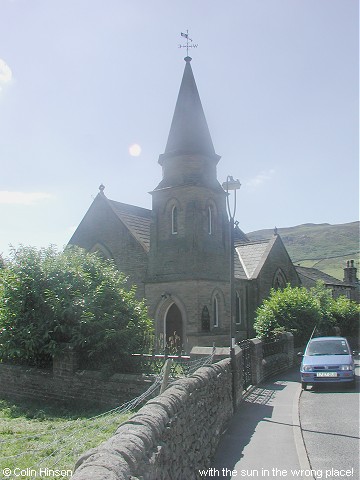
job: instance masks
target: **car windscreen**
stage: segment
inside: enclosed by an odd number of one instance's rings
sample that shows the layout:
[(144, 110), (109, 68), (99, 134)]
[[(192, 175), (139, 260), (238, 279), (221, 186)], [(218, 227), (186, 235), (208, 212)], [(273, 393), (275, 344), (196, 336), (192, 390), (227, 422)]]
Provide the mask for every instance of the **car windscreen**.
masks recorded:
[(333, 340), (311, 341), (309, 344), (306, 351), (306, 355), (310, 356), (321, 355), (349, 355), (349, 350), (347, 344), (344, 340)]

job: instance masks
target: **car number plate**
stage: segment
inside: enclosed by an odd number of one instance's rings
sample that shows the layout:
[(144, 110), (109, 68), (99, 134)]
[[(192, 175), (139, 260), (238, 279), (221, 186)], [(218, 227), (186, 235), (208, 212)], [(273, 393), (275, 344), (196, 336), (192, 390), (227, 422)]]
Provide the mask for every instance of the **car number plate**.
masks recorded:
[(337, 377), (337, 372), (318, 372), (317, 374), (316, 372), (316, 377)]

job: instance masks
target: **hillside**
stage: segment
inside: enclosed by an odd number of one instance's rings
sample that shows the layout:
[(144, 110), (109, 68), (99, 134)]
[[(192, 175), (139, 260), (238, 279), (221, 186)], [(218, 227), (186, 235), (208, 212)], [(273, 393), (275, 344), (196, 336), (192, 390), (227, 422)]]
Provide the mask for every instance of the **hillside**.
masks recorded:
[[(354, 259), (359, 271), (359, 231), (360, 221), (336, 225), (326, 224), (305, 224), (293, 227), (285, 228), (279, 228), (278, 230), (291, 258), (294, 263), (302, 266), (315, 267), (339, 279), (343, 280), (343, 269), (347, 260)], [(263, 239), (271, 237), (274, 233), (272, 229), (266, 229), (248, 233), (247, 236), (251, 239)]]

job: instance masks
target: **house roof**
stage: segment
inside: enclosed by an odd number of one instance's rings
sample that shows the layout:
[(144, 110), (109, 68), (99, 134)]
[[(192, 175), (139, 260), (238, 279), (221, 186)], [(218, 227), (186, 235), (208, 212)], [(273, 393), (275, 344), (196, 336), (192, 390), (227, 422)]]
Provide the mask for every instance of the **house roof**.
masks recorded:
[(306, 279), (314, 282), (319, 281), (323, 281), (326, 285), (347, 286), (352, 286), (349, 284), (347, 284), (338, 279), (327, 274), (315, 268), (309, 267), (295, 266), (297, 272), (300, 277), (304, 277)]
[(150, 248), (150, 232), (151, 214), (151, 210), (107, 199), (108, 202), (116, 216), (123, 222), (133, 236), (142, 246), (148, 252)]
[(273, 239), (241, 243), (237, 243), (235, 246), (236, 255), (235, 256), (235, 278), (248, 279), (256, 278), (264, 263), (271, 249), (276, 237), (272, 238)]

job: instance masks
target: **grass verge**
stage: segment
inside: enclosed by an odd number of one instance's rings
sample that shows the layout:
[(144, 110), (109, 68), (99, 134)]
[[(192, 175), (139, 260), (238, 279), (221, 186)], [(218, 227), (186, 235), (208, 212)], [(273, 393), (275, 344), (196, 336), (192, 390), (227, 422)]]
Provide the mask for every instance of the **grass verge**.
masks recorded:
[(125, 421), (132, 413), (122, 413), (116, 410), (105, 412), (92, 408), (83, 408), (76, 405), (63, 406), (53, 405), (44, 406), (38, 402), (17, 402), (0, 399), (0, 472), (10, 473), (3, 478), (21, 478), (27, 480), (40, 477), (67, 479), (71, 477), (76, 460), (85, 451), (98, 445), (109, 438), (115, 431), (119, 424)]

